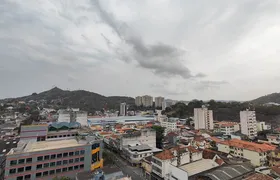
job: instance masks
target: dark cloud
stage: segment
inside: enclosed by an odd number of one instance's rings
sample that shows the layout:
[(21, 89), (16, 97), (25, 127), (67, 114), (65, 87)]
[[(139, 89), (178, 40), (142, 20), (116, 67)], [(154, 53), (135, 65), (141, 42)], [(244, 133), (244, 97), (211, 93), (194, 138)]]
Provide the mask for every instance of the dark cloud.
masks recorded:
[[(132, 54), (132, 58), (136, 60), (141, 67), (152, 70), (156, 74), (167, 76), (173, 76), (177, 75), (182, 77), (186, 79), (200, 77), (206, 77), (200, 73), (197, 75), (193, 75), (189, 69), (184, 65), (183, 60), (184, 56), (186, 52), (180, 49), (173, 46), (160, 43), (149, 45), (145, 44), (141, 36), (134, 31), (125, 23), (116, 19), (113, 14), (106, 12), (101, 6), (98, 0), (93, 0), (93, 4), (94, 4), (102, 20), (114, 30), (118, 37), (133, 48)], [(130, 57), (120, 51), (117, 51), (120, 56), (127, 62)], [(108, 46), (112, 47), (109, 39), (102, 34)]]

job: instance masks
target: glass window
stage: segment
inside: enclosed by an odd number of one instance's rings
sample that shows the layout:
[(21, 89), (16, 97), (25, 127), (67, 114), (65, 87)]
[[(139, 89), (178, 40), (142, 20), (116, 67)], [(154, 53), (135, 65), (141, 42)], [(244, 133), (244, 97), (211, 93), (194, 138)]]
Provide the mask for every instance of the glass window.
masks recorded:
[(66, 172), (67, 170), (67, 168), (63, 168), (62, 171), (62, 172)]
[(84, 164), (81, 164), (80, 167), (80, 169), (83, 169), (84, 168)]
[(51, 167), (55, 166), (55, 162), (51, 162), (50, 164), (50, 168)]
[(32, 163), (32, 158), (27, 158), (26, 161), (26, 163)]
[(49, 167), (49, 163), (44, 163), (44, 168), (48, 168)]
[(41, 177), (42, 175), (42, 173), (40, 172), (38, 173), (36, 173), (36, 177)]
[(27, 166), (26, 168), (25, 166), (25, 171), (30, 171), (31, 170), (31, 166)]
[(75, 158), (75, 162), (79, 162), (79, 158)]
[(43, 156), (39, 156), (38, 158), (37, 156), (37, 161), (43, 161)]
[(42, 164), (38, 164), (37, 167), (37, 169), (42, 169), (43, 165), (42, 167)]
[(68, 157), (68, 153), (63, 153), (63, 157)]
[(85, 150), (81, 150), (80, 152), (82, 155), (85, 154)]
[(56, 154), (52, 154), (54, 155), (51, 155), (51, 159), (55, 159), (56, 158)]
[(12, 160), (11, 162), (10, 160), (10, 165), (17, 165), (17, 160)]
[(79, 168), (78, 164), (77, 166), (74, 166), (75, 171), (76, 170), (79, 169)]
[(57, 163), (57, 166), (60, 166), (62, 163), (62, 161), (57, 161), (56, 165)]
[(20, 176), (15, 179), (17, 180), (23, 180), (23, 176)]
[(71, 167), (68, 167), (68, 171), (72, 171), (73, 169), (72, 165)]
[(73, 159), (69, 159), (69, 164), (73, 163), (75, 161)]
[(69, 152), (69, 156), (73, 156), (74, 154), (74, 152)]
[(81, 156), (80, 161), (84, 161), (84, 157), (82, 157)]
[(75, 155), (79, 155), (79, 151), (77, 151), (76, 150)]
[(31, 179), (31, 175), (29, 174), (30, 175), (25, 175), (25, 180), (27, 180)]
[(16, 173), (16, 169), (11, 169), (10, 168), (9, 173), (12, 174)]
[(61, 169), (56, 169), (56, 173), (61, 173)]
[(50, 175), (51, 175), (55, 174), (55, 170), (50, 170)]
[(68, 164), (68, 160), (63, 160), (63, 165), (64, 165)]
[(19, 159), (18, 163), (20, 164), (24, 164), (25, 163), (25, 159)]
[(24, 171), (24, 168), (22, 167), (20, 168), (18, 168), (17, 172), (20, 173)]
[(49, 172), (48, 171), (44, 171), (46, 172), (43, 172), (43, 176), (48, 176)]
[(47, 154), (45, 157), (44, 155), (44, 160), (49, 160), (50, 158), (49, 154), (48, 156)]
[(61, 154), (57, 154), (57, 158), (62, 158), (62, 154), (60, 153)]

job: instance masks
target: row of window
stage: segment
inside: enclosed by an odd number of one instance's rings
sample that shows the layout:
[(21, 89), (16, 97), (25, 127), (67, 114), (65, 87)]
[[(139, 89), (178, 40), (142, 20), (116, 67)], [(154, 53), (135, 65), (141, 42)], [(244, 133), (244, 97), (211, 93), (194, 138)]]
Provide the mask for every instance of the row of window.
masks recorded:
[[(80, 150), (82, 151), (68, 152), (63, 153), (48, 155), (42, 156), (38, 156), (37, 159), (37, 161), (41, 161), (53, 159), (69, 157), (74, 156), (83, 155), (85, 154), (85, 150)], [(20, 164), (25, 164), (32, 163), (32, 158), (26, 158), (28, 159), (24, 159), (14, 160), (10, 161), (10, 165), (12, 166)]]
[[(37, 170), (45, 168), (53, 167), (58, 166), (70, 164), (81, 162), (85, 161), (84, 160), (84, 157), (80, 157), (82, 158), (78, 158), (66, 160), (54, 162), (46, 163), (42, 164), (38, 164), (36, 167)], [(10, 174), (21, 173), (25, 171), (31, 171), (32, 166), (25, 166), (27, 167), (22, 167), (15, 169), (17, 168), (10, 169), (9, 172)]]
[[(62, 172), (64, 173), (70, 171), (82, 169), (84, 168), (84, 165), (82, 164), (80, 165), (75, 166), (67, 167), (60, 169), (53, 170), (41, 172), (36, 173), (36, 178), (44, 177), (46, 176), (58, 174)], [(15, 179), (18, 180), (29, 180), (31, 179), (31, 175), (29, 174), (24, 176), (19, 176)]]
[(65, 137), (78, 136), (78, 134), (69, 134), (65, 135), (59, 135), (49, 136), (46, 138), (60, 138)]

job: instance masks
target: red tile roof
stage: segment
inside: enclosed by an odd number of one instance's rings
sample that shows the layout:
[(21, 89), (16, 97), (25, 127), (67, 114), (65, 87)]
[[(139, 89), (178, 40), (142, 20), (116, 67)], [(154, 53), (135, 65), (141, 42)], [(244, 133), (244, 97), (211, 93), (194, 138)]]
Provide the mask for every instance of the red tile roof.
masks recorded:
[(216, 158), (215, 162), (220, 165), (224, 164), (225, 163), (222, 159), (218, 158)]
[(271, 145), (267, 144), (261, 144), (245, 141), (237, 139), (233, 139), (231, 140), (218, 142), (218, 144), (223, 144), (239, 148), (244, 149), (251, 150), (249, 151), (264, 152), (271, 151), (276, 149), (276, 146)]
[(275, 179), (270, 176), (263, 174), (258, 173), (254, 173), (250, 175), (243, 179), (246, 180), (273, 180)]
[(190, 151), (188, 152), (194, 153), (201, 152), (201, 150), (197, 149), (192, 146), (188, 146), (187, 149)]
[(271, 167), (271, 169), (279, 175), (280, 175), (280, 166), (275, 166)]
[(224, 141), (216, 137), (210, 137), (209, 139), (217, 143), (218, 142)]
[(154, 154), (155, 157), (162, 160), (166, 160), (171, 159), (175, 157), (172, 152), (171, 150), (165, 150), (161, 152), (156, 154), (155, 156)]

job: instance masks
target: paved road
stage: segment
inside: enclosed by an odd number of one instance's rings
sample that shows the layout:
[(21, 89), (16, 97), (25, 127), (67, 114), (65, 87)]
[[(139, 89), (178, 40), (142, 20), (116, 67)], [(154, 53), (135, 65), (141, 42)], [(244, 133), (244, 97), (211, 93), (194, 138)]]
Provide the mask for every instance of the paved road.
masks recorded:
[(116, 154), (110, 151), (114, 157), (114, 161), (116, 165), (117, 166), (122, 170), (124, 174), (129, 176), (132, 177), (132, 180), (144, 180), (143, 176), (142, 178), (142, 173), (140, 168), (138, 167), (133, 167), (129, 164), (123, 159)]

